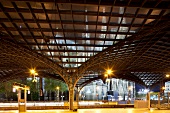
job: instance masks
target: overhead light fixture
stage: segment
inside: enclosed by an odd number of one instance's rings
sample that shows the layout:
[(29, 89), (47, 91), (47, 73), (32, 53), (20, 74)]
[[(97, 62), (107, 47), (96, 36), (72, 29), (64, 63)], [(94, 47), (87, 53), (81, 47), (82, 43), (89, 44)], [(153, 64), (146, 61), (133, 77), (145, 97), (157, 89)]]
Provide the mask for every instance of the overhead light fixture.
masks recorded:
[(36, 69), (30, 69), (30, 72), (32, 76), (33, 74), (33, 78), (32, 82), (37, 82), (37, 80), (35, 76), (39, 75), (38, 74), (35, 70)]
[(16, 88), (14, 86), (13, 88), (13, 92), (16, 92)]
[(30, 69), (30, 73), (34, 75), (36, 72), (34, 69)]
[(113, 71), (110, 69), (108, 69), (107, 72), (108, 75), (112, 74)]
[(170, 76), (169, 74), (166, 74), (166, 77), (169, 78)]
[(104, 75), (104, 76), (108, 78), (111, 74), (112, 76), (113, 71), (110, 69), (108, 69), (108, 71), (107, 69)]

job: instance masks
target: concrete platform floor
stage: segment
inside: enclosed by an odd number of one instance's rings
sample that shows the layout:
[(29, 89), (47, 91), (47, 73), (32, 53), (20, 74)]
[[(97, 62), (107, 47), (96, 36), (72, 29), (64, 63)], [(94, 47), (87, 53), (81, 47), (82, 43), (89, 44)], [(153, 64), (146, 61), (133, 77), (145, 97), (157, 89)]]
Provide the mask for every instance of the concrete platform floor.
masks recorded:
[[(139, 108), (141, 109), (134, 108), (136, 109), (132, 108), (105, 108), (103, 109), (78, 109), (77, 113), (165, 113), (170, 113), (170, 110), (161, 110), (153, 109), (149, 110), (145, 108)], [(56, 109), (58, 110), (27, 110), (27, 112), (19, 112), (22, 113), (76, 113), (76, 112), (71, 111), (67, 110), (62, 110)], [(0, 113), (18, 113), (18, 111), (16, 110), (7, 110), (3, 111), (0, 111)]]

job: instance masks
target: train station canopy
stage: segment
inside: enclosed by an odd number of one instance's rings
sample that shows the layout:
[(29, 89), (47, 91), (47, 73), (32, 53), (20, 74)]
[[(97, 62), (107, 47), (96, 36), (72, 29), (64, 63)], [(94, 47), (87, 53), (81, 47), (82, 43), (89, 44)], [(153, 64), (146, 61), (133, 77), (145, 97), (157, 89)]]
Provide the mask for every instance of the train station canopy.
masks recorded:
[(100, 79), (104, 80), (105, 76), (104, 75), (107, 69), (111, 69), (113, 72), (109, 77), (124, 79), (136, 82), (147, 87), (151, 87), (163, 80), (170, 71), (170, 0), (21, 0), (0, 0), (0, 73), (1, 81), (7, 81), (14, 78), (29, 77), (29, 68), (36, 68), (40, 76), (53, 78), (63, 80), (67, 77), (75, 77), (78, 81), (76, 86), (82, 86), (94, 80)]

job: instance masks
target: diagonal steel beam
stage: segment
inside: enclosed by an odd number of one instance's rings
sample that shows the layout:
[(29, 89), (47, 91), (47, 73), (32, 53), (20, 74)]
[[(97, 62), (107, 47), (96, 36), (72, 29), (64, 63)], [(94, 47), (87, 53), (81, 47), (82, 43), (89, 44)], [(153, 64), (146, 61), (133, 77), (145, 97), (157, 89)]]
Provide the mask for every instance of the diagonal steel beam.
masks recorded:
[(97, 76), (99, 77), (95, 77), (88, 80), (82, 83), (81, 83), (79, 87), (82, 88), (93, 81), (97, 80), (102, 79), (101, 76)]
[(128, 38), (118, 42), (118, 43), (104, 50), (98, 54), (90, 58), (92, 59), (89, 60), (85, 62), (87, 63), (85, 63), (81, 66), (79, 67), (79, 71), (77, 72), (81, 75), (79, 77), (81, 78), (82, 77), (81, 74), (85, 72), (85, 70), (91, 66), (93, 64), (97, 62), (101, 59), (103, 59), (105, 55), (110, 52), (114, 49), (123, 47), (126, 44), (128, 44), (134, 41), (134, 40), (138, 40), (145, 37), (155, 33), (169, 26), (170, 25), (170, 21), (165, 21), (167, 22), (164, 22), (157, 24), (154, 28), (145, 30), (143, 30), (136, 35), (134, 35)]
[(4, 49), (5, 50), (7, 51), (11, 49), (16, 53), (14, 54), (21, 56), (19, 55), (24, 56), (22, 55), (29, 57), (33, 59), (35, 59), (40, 63), (49, 67), (52, 69), (64, 79), (66, 80), (65, 77), (69, 75), (68, 74), (66, 71), (66, 69), (65, 69), (56, 63), (42, 55), (29, 50), (25, 48), (20, 46), (8, 41), (4, 40), (1, 39), (0, 42), (0, 51)]

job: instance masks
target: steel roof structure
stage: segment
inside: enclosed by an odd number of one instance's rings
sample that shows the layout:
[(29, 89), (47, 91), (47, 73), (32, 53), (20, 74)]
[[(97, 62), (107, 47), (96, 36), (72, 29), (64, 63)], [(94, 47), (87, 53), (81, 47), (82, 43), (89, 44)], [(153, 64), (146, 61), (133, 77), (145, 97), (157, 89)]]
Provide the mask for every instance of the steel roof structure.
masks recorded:
[(39, 76), (50, 77), (66, 81), (68, 84), (70, 77), (75, 82), (77, 86), (81, 87), (94, 80), (100, 79), (105, 80), (104, 74), (106, 69), (110, 68), (115, 72), (109, 76), (113, 77), (130, 80), (143, 85), (147, 87), (151, 87), (163, 80), (170, 70), (170, 0), (21, 0), (0, 0), (0, 72), (1, 82), (19, 77), (25, 77), (29, 76), (28, 70), (31, 68), (35, 68), (38, 70)]

